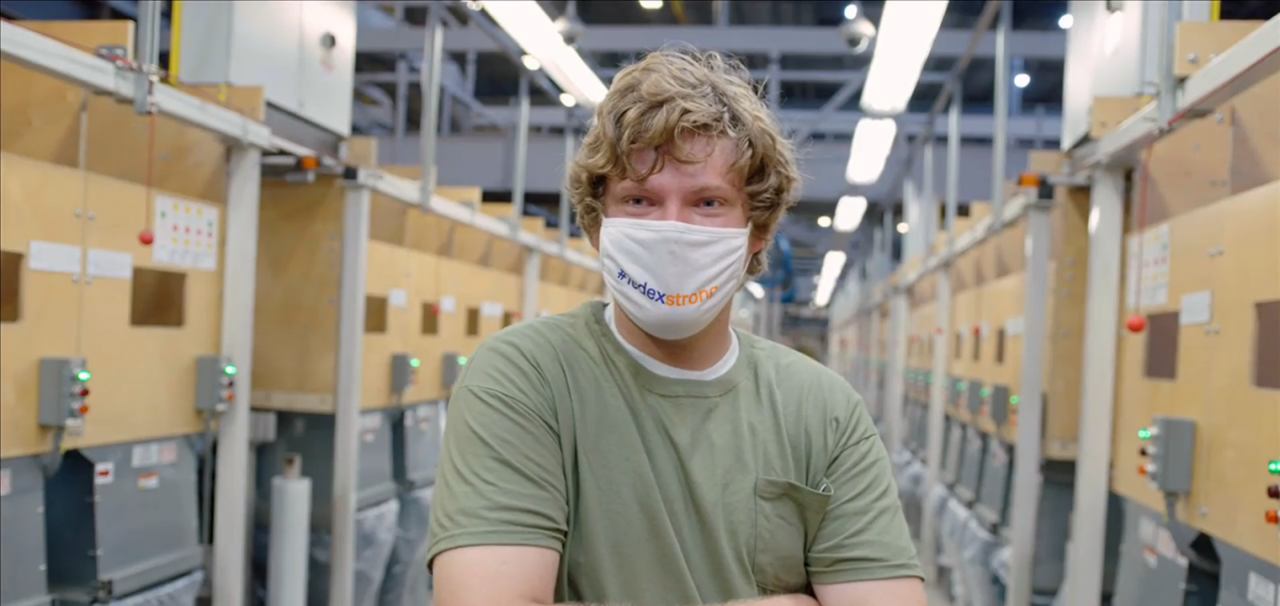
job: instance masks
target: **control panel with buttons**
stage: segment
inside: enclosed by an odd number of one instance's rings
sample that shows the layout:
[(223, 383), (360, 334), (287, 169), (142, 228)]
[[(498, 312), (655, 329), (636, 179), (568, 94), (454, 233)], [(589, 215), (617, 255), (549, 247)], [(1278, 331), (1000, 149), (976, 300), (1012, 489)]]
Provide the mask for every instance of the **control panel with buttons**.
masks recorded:
[(1139, 455), (1147, 460), (1139, 465), (1138, 473), (1147, 478), (1153, 487), (1163, 493), (1180, 495), (1190, 493), (1194, 463), (1195, 421), (1188, 418), (1165, 416), (1156, 416), (1153, 425), (1139, 430), (1138, 437), (1143, 442), (1139, 449)]
[(75, 434), (80, 432), (89, 409), (87, 398), (90, 394), (89, 381), (92, 375), (88, 369), (85, 359), (81, 357), (63, 357), (59, 358), (41, 358), (39, 365), (38, 404), (38, 420), (41, 427), (54, 428), (64, 428)]
[(228, 357), (216, 355), (205, 355), (197, 358), (196, 405), (197, 411), (220, 413), (226, 411), (235, 400), (235, 378), (238, 372), (237, 368)]
[(396, 353), (392, 355), (391, 373), (391, 389), (394, 394), (401, 394), (416, 382), (418, 369), (421, 364), (420, 359), (407, 353)]

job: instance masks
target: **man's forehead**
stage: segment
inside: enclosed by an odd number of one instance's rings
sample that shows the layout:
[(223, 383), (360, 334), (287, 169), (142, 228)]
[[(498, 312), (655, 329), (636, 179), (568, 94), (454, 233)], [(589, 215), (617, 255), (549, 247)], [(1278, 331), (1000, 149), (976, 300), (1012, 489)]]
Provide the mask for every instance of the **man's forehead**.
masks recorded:
[(632, 165), (643, 172), (661, 158), (662, 164), (661, 169), (640, 183), (670, 177), (694, 179), (728, 185), (737, 182), (738, 178), (733, 173), (736, 151), (733, 141), (721, 138), (716, 139), (703, 137), (685, 139), (676, 155), (692, 162), (681, 162), (672, 157), (670, 150), (646, 148), (633, 150), (630, 158)]

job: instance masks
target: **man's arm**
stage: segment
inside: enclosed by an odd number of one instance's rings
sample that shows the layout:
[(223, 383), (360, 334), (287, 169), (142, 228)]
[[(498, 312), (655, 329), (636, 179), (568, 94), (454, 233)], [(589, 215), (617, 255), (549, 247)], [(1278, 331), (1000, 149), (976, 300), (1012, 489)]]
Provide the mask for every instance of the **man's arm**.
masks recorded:
[(835, 455), (828, 466), (826, 478), (833, 491), (833, 496), (807, 557), (808, 572), (821, 606), (925, 606), (926, 602), (920, 568), (900, 504), (888, 455), (860, 398), (845, 387), (841, 395), (835, 397), (849, 398), (849, 407), (834, 432)]
[[(443, 552), (434, 559), (434, 605), (439, 606), (552, 606), (561, 555), (555, 550), (537, 547), (492, 545), (460, 548)], [(744, 606), (820, 606), (819, 602), (808, 596), (796, 595), (773, 597), (735, 603)], [(626, 570), (617, 574), (627, 574)], [(902, 602), (904, 606), (912, 603)]]

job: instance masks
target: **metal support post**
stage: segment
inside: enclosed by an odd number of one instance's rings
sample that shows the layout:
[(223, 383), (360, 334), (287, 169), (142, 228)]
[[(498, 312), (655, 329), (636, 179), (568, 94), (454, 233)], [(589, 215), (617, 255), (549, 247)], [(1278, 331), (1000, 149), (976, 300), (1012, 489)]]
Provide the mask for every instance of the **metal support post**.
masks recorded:
[(908, 304), (906, 292), (898, 289), (890, 299), (889, 330), (886, 341), (888, 363), (885, 380), (887, 396), (884, 417), (887, 421), (888, 431), (887, 449), (891, 454), (901, 450), (904, 431), (904, 408), (906, 349)]
[(775, 51), (770, 53), (768, 57), (767, 76), (767, 100), (769, 105), (775, 112), (780, 109), (781, 101), (781, 53)]
[[(945, 426), (945, 410), (948, 384), (947, 375), (947, 365), (950, 358), (952, 296), (949, 266), (945, 266), (934, 275), (937, 298), (935, 313), (936, 330), (929, 337), (934, 343), (931, 365), (927, 419), (926, 470), (926, 495), (938, 484), (941, 472)], [(926, 509), (921, 516), (921, 554), (922, 564), (929, 578), (936, 578), (939, 520), (934, 517), (931, 510)]]
[(887, 281), (893, 269), (893, 252), (895, 239), (896, 229), (894, 210), (891, 204), (886, 206), (886, 211), (883, 216), (883, 223), (882, 227), (884, 235), (882, 242), (883, 247), (880, 270), (878, 281)]
[(1120, 326), (1121, 267), (1125, 201), (1125, 174), (1122, 169), (1100, 168), (1094, 172), (1091, 193), (1084, 335), (1078, 458), (1076, 468), (1071, 540), (1068, 546), (1066, 579), (1063, 585), (1066, 591), (1066, 606), (1096, 606), (1101, 597), (1109, 489), (1118, 331)]
[[(475, 51), (468, 51), (465, 56), (464, 67), (464, 82), (466, 94), (471, 98), (475, 97), (477, 73), (477, 61), (478, 53)], [(470, 132), (471, 128), (471, 119), (472, 113), (468, 111), (464, 112), (462, 128), (464, 132)]]
[(1026, 279), (1024, 287), (1024, 316), (1023, 353), (1020, 382), (1022, 392), (1017, 410), (1017, 447), (1014, 453), (1014, 469), (1010, 502), (1011, 518), (1011, 572), (1005, 606), (1030, 606), (1032, 595), (1032, 576), (1041, 490), (1041, 466), (1044, 380), (1043, 373), (1044, 352), (1047, 339), (1047, 292), (1049, 285), (1049, 252), (1051, 237), (1051, 202), (1039, 199), (1028, 211), (1026, 242)]
[(448, 136), (452, 134), (453, 126), (453, 97), (446, 92), (442, 92), (441, 105), (441, 118), (440, 127), (442, 136)]
[(234, 401), (218, 420), (216, 463), (219, 475), (214, 507), (214, 548), (212, 570), (213, 606), (239, 606), (244, 603), (246, 583), (245, 561), (250, 553), (246, 532), (250, 517), (248, 503), (250, 491), (249, 436), (254, 326), (254, 315), (262, 150), (248, 147), (234, 147), (229, 158), (227, 209), (222, 291), (221, 352), (232, 359), (240, 371), (234, 386)]
[(562, 249), (567, 248), (569, 238), (571, 230), (571, 203), (567, 186), (569, 168), (574, 158), (576, 143), (576, 136), (572, 124), (572, 110), (567, 110), (566, 123), (563, 135), (564, 141), (564, 165), (565, 175), (561, 187), (558, 216), (559, 226), (559, 236)]
[(930, 139), (924, 143), (922, 154), (922, 186), (921, 190), (922, 200), (920, 213), (922, 220), (921, 231), (919, 236), (924, 256), (928, 256), (930, 247), (938, 228), (938, 203), (935, 186), (934, 141)]
[[(932, 361), (928, 423), (926, 494), (938, 483), (941, 471), (942, 448), (945, 429), (945, 411), (948, 383), (947, 366), (951, 356), (952, 330), (952, 294), (949, 264), (944, 264), (936, 274), (935, 285), (937, 295), (936, 316), (936, 330), (934, 336), (934, 355)], [(943, 222), (948, 246), (954, 241), (959, 192), (960, 164), (960, 121), (962, 93), (960, 82), (956, 81), (949, 107), (945, 183), (945, 214)], [(922, 514), (922, 558), (926, 573), (936, 573), (938, 521), (929, 510)]]
[(354, 596), (356, 547), (355, 518), (357, 507), (359, 441), (368, 240), (370, 227), (371, 189), (351, 183), (345, 192), (342, 231), (342, 260), (339, 297), (338, 353), (336, 362), (335, 425), (332, 494), (333, 519), (331, 523), (332, 540), (330, 558), (330, 606), (352, 606)]
[(729, 9), (729, 0), (713, 0), (713, 9), (715, 25), (723, 27), (729, 25), (730, 20)]
[(542, 252), (530, 248), (526, 253), (522, 278), (521, 319), (532, 319), (538, 317), (539, 307), (539, 293), (541, 273)]
[(515, 156), (512, 183), (512, 215), (511, 220), (513, 233), (518, 231), (524, 213), (526, 178), (526, 170), (528, 147), (528, 135), (530, 115), (530, 97), (529, 90), (530, 78), (527, 70), (522, 69), (520, 75), (518, 101), (518, 121), (515, 127)]
[(1161, 123), (1166, 123), (1175, 115), (1177, 103), (1178, 83), (1174, 75), (1175, 58), (1174, 53), (1174, 44), (1181, 0), (1165, 0), (1159, 3), (1160, 30), (1155, 33), (1157, 51), (1158, 89), (1157, 93), (1158, 113)]
[[(1021, 116), (1023, 113), (1023, 88), (1013, 86), (1009, 88), (1010, 98), (1010, 103), (1009, 114), (1013, 116)], [(1014, 57), (1010, 59), (1010, 67), (1009, 72), (1012, 77), (1024, 73), (1025, 67), (1025, 61), (1023, 57)]]
[(995, 50), (994, 121), (991, 198), (993, 206), (993, 216), (992, 229), (998, 228), (1005, 200), (1005, 185), (1009, 139), (1008, 132), (1010, 90), (1009, 39), (1012, 28), (1012, 16), (1013, 6), (1011, 2), (1001, 2), (999, 21), (996, 33)]
[(395, 160), (401, 163), (405, 160), (400, 156), (405, 153), (404, 148), (404, 142), (407, 136), (407, 124), (409, 109), (409, 95), (410, 69), (408, 61), (405, 57), (399, 57), (396, 62), (395, 71), (396, 78), (395, 87), (394, 120), (393, 135), (395, 143)]
[(441, 13), (444, 9), (443, 5), (429, 6), (425, 34), (425, 46), (420, 79), (422, 102), (419, 134), (422, 166), (420, 199), (424, 207), (429, 203), (438, 182), (436, 155), (437, 140), (439, 128), (442, 69), (444, 52), (443, 48), (444, 34)]
[(960, 180), (960, 154), (961, 146), (960, 121), (962, 110), (962, 84), (957, 80), (954, 89), (954, 93), (951, 100), (948, 115), (948, 125), (946, 179), (946, 194), (945, 225), (948, 247), (953, 242), (955, 235), (954, 230), (958, 209), (959, 186)]
[(135, 79), (137, 89), (133, 101), (135, 112), (145, 114), (152, 112), (150, 89), (158, 80), (161, 29), (163, 21), (163, 2), (156, 0), (142, 0), (138, 3), (137, 36), (135, 43), (135, 57), (142, 66), (146, 77)]

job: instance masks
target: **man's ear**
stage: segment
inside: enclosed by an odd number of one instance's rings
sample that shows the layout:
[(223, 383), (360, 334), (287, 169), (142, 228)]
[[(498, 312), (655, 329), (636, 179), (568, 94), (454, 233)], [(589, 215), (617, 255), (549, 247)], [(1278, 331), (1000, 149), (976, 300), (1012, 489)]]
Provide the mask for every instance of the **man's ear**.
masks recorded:
[(588, 234), (589, 241), (594, 249), (599, 253), (600, 248), (599, 243), (599, 236), (600, 230), (597, 228)]
[(749, 240), (749, 250), (751, 255), (759, 253), (765, 246), (765, 239), (752, 235)]

